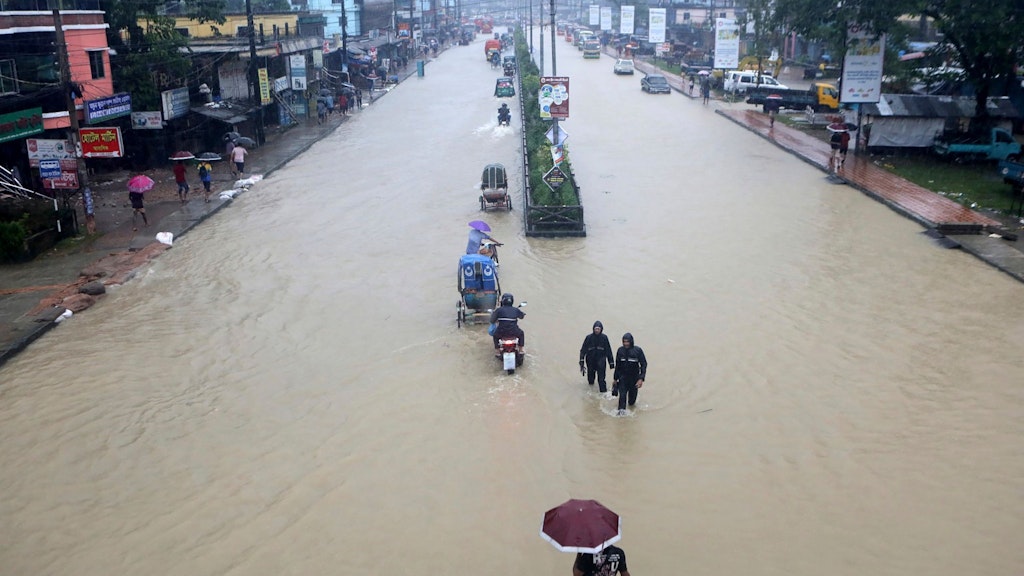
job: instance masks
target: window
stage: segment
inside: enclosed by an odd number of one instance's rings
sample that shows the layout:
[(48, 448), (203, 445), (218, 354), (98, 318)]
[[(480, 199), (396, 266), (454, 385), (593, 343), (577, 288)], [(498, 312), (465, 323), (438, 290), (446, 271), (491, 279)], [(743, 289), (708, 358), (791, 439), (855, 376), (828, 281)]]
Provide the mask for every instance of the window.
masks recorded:
[(18, 92), (18, 85), (16, 69), (14, 60), (0, 60), (0, 94), (14, 94)]
[(689, 21), (691, 18), (691, 16), (689, 12), (685, 12), (683, 15), (683, 20), (685, 21)]
[(189, 37), (189, 29), (187, 28), (175, 28), (176, 32), (183, 37)]
[(93, 50), (87, 52), (89, 59), (92, 79), (99, 79), (105, 77), (105, 72), (103, 58), (103, 50)]
[(249, 26), (238, 26), (236, 30), (236, 37), (249, 37)]

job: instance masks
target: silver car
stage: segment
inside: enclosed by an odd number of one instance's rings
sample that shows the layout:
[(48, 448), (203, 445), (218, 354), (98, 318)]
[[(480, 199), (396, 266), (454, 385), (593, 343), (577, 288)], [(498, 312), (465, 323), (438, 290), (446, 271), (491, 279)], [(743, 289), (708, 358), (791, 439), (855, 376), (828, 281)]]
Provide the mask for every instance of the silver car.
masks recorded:
[(613, 69), (615, 74), (623, 74), (634, 75), (634, 63), (632, 59), (617, 59)]

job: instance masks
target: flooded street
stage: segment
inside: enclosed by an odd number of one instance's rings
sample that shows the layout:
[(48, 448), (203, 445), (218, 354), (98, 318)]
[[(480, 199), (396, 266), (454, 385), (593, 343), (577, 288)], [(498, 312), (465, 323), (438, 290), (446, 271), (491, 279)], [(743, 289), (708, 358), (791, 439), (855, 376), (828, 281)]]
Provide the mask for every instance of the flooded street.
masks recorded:
[[(849, 187), (832, 185), (819, 171), (680, 94), (644, 95), (636, 77), (612, 75), (612, 58), (588, 61), (559, 37), (557, 73), (571, 77), (570, 154), (583, 192), (588, 238), (528, 239), (523, 235), (517, 104), (512, 128), (496, 127), (495, 71), (484, 61), (481, 38), (469, 47), (454, 47), (331, 135), (184, 237), (135, 279), (35, 343), (0, 371), (0, 574), (308, 575), (365, 572), (372, 574), (568, 574), (573, 560), (538, 537), (543, 512), (570, 497), (595, 498), (623, 516), (623, 546), (635, 575), (1003, 575), (1024, 573), (1024, 319), (1020, 284), (967, 254), (939, 248), (913, 223)], [(487, 220), (502, 243), (501, 286), (526, 302), (527, 360), (513, 377), (500, 372), (484, 326), (456, 328), (457, 264), (472, 219)], [(595, 319), (602, 321), (614, 345), (629, 330), (651, 363), (635, 412), (623, 418), (578, 375), (578, 349)], [(477, 188), (482, 167), (493, 161), (511, 168), (514, 211), (480, 214)]]

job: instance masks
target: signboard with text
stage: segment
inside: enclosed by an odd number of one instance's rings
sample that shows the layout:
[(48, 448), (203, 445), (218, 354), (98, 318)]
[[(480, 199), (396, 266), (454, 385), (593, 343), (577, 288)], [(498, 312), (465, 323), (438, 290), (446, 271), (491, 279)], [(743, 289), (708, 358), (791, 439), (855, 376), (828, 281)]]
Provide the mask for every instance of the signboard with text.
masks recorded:
[(4, 114), (0, 114), (0, 143), (22, 138), (31, 135), (43, 132), (44, 130), (42, 114), (42, 108), (38, 107), (21, 111)]
[(131, 112), (132, 129), (162, 129), (163, 125), (161, 111), (144, 111), (142, 112)]
[(621, 5), (620, 22), (620, 34), (634, 34), (635, 6), (631, 5)]
[(541, 77), (539, 93), (540, 115), (541, 119), (569, 119), (569, 77)]
[(66, 140), (52, 139), (26, 139), (26, 148), (31, 167), (38, 167), (40, 160), (51, 160), (74, 159), (74, 150), (71, 144)]
[(85, 117), (86, 123), (91, 125), (131, 114), (131, 96), (127, 93), (120, 93), (109, 97), (85, 101), (84, 106)]
[(175, 118), (182, 117), (188, 114), (190, 105), (189, 92), (187, 87), (184, 87), (161, 92), (161, 96), (164, 119), (169, 121)]
[(565, 174), (558, 166), (553, 166), (542, 178), (552, 191), (554, 191), (561, 187), (565, 182), (567, 178)]
[[(40, 160), (40, 177), (43, 183), (44, 189), (54, 189), (71, 190), (79, 188), (77, 161), (73, 159), (64, 159), (60, 160)], [(55, 171), (53, 163), (57, 164)]]
[(270, 87), (269, 77), (267, 68), (257, 68), (260, 98), (262, 104), (268, 104), (272, 102)]
[(118, 158), (123, 156), (123, 147), (120, 129), (116, 127), (93, 127), (91, 128), (81, 128), (79, 132), (82, 149), (82, 156), (88, 158)]
[(291, 82), (290, 86), (293, 91), (304, 91), (307, 87), (307, 76), (305, 55), (300, 54), (290, 56), (289, 59)]
[(881, 98), (881, 87), (885, 46), (885, 35), (876, 36), (857, 24), (848, 25), (846, 52), (843, 63), (843, 76), (840, 84), (842, 89), (840, 103), (878, 103)]
[(714, 52), (714, 68), (719, 69), (731, 70), (737, 68), (739, 64), (739, 37), (740, 39), (739, 27), (734, 20), (718, 18), (716, 21), (716, 26)]

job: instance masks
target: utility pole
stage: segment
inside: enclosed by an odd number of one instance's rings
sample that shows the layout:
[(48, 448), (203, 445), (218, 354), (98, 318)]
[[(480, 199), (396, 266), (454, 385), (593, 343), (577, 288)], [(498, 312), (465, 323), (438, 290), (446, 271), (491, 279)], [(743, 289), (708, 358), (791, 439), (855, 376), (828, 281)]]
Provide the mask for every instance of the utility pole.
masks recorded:
[[(87, 167), (85, 159), (81, 154), (81, 148), (79, 138), (79, 130), (80, 126), (74, 97), (71, 86), (71, 76), (66, 42), (63, 29), (62, 17), (59, 9), (53, 9), (53, 13), (62, 89), (64, 94), (66, 107), (68, 111), (70, 124), (70, 138), (77, 166), (79, 189), (87, 187), (89, 183)], [(56, 190), (54, 198), (56, 203)]]
[[(550, 0), (550, 14), (551, 36), (551, 48), (552, 70), (552, 76), (557, 76), (556, 65), (556, 35), (557, 37), (556, 28), (556, 17), (555, 0)], [(557, 134), (557, 119), (555, 125)]]
[[(341, 19), (342, 33), (342, 70), (348, 73), (347, 32), (347, 17), (346, 4), (347, 0), (342, 0), (341, 5), (342, 15)], [(351, 75), (348, 80), (351, 84)]]
[(263, 105), (260, 99), (259, 80), (258, 82), (256, 43), (255, 34), (254, 17), (252, 9), (251, 0), (245, 0), (249, 41), (249, 48), (250, 60), (248, 72), (250, 83), (251, 102), (257, 104), (256, 133), (256, 139), (257, 145), (261, 145), (265, 143), (263, 109)]

